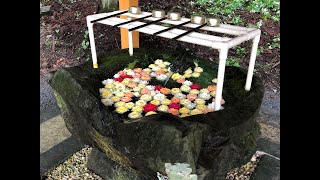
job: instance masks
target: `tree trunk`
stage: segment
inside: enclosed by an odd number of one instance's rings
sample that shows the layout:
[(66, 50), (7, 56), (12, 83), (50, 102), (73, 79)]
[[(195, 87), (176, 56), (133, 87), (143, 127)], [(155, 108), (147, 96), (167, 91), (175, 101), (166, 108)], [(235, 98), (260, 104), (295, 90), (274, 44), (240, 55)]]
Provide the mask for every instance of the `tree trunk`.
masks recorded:
[(99, 3), (98, 13), (102, 13), (107, 12), (114, 11), (119, 9), (118, 4), (118, 0), (100, 0)]

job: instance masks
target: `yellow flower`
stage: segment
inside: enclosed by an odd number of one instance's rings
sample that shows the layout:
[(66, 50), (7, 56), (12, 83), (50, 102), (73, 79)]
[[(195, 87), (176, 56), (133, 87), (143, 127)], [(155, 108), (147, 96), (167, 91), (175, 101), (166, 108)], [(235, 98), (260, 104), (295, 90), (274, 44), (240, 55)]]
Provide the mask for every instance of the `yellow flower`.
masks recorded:
[(192, 102), (188, 99), (181, 99), (180, 102), (180, 104), (184, 105), (189, 103)]
[(135, 102), (136, 107), (137, 106), (141, 106), (142, 107), (146, 105), (146, 102), (143, 100), (139, 100)]
[(210, 91), (210, 95), (214, 97), (215, 97), (216, 93), (216, 91), (212, 91), (211, 93)]
[(136, 112), (141, 113), (143, 111), (143, 107), (139, 106), (134, 106), (132, 109), (133, 112)]
[(210, 91), (208, 89), (204, 88), (200, 90), (200, 93), (209, 93)]
[(217, 78), (215, 78), (211, 81), (214, 83), (217, 83)]
[(130, 83), (130, 79), (129, 78), (125, 78), (121, 83), (125, 85), (128, 85)]
[(114, 104), (114, 107), (119, 108), (117, 107), (125, 106), (126, 103), (121, 101), (117, 102)]
[(118, 96), (114, 96), (110, 98), (112, 99), (110, 100), (114, 100), (112, 101), (116, 102), (120, 101), (121, 98)]
[(180, 93), (181, 92), (179, 88), (172, 88), (171, 91), (172, 94)]
[(144, 84), (139, 84), (138, 87), (142, 89), (145, 88), (146, 85)]
[(201, 111), (202, 111), (207, 108), (207, 106), (203, 104), (198, 104), (196, 107), (196, 109), (200, 110)]
[(148, 67), (152, 69), (153, 68), (157, 66), (154, 64), (150, 64)]
[(152, 100), (152, 96), (147, 94), (145, 94), (141, 96), (140, 99), (146, 101), (151, 101)]
[(188, 92), (191, 94), (199, 94), (199, 90), (195, 89), (193, 89)]
[(186, 74), (190, 74), (194, 72), (190, 69), (192, 68), (189, 68), (185, 71), (183, 72)]
[(117, 92), (116, 95), (116, 96), (121, 97), (123, 97), (125, 93), (120, 91), (121, 92)]
[(190, 87), (186, 85), (182, 85), (180, 88), (181, 91), (186, 92), (188, 92), (192, 89)]
[(105, 91), (101, 94), (102, 98), (109, 98), (113, 95), (112, 92), (108, 91)]
[(185, 73), (183, 76), (186, 78), (189, 78), (193, 75), (190, 73)]
[(166, 98), (167, 99), (162, 100), (161, 103), (163, 105), (169, 105), (171, 102), (171, 100), (170, 100)]
[(204, 105), (205, 104), (205, 100), (198, 98), (196, 100), (195, 98), (195, 103), (199, 105)]
[(192, 73), (192, 76), (195, 77), (199, 77), (200, 75), (200, 73), (196, 72)]
[(203, 72), (203, 68), (199, 67), (197, 67), (193, 70), (198, 73), (199, 73)]
[(160, 101), (158, 100), (152, 100), (150, 103), (155, 105), (158, 106), (160, 105)]
[(179, 111), (182, 115), (183, 114), (189, 113), (190, 110), (184, 107), (182, 108), (180, 108)]
[(163, 62), (163, 60), (159, 59), (158, 58), (155, 62), (156, 65), (162, 64)]
[(172, 79), (176, 81), (176, 80), (181, 78), (182, 76), (178, 73), (174, 73), (171, 77)]
[(191, 109), (190, 115), (194, 115), (201, 114), (203, 112), (198, 109), (193, 109), (192, 111)]
[(129, 103), (125, 103), (125, 107), (129, 109), (133, 108), (135, 105), (133, 102), (127, 102)]
[(161, 68), (165, 68), (166, 66), (166, 65), (162, 63), (157, 65)]
[(128, 108), (127, 108), (123, 106), (116, 108), (116, 112), (120, 114), (122, 114), (128, 111)]
[(150, 73), (152, 70), (150, 68), (147, 68), (143, 69), (143, 71)]
[(106, 87), (105, 88), (109, 89), (113, 89), (115, 87), (114, 84), (108, 84), (104, 86)]
[(145, 116), (147, 116), (157, 114), (157, 113), (153, 111), (150, 111), (146, 113)]
[(182, 118), (185, 117), (190, 116), (189, 113), (184, 113), (186, 114), (182, 114), (178, 117)]
[(142, 117), (141, 113), (136, 112), (132, 112), (128, 114), (128, 117), (132, 119), (134, 119)]
[(167, 112), (168, 110), (168, 106), (166, 105), (162, 105), (157, 108), (158, 111)]

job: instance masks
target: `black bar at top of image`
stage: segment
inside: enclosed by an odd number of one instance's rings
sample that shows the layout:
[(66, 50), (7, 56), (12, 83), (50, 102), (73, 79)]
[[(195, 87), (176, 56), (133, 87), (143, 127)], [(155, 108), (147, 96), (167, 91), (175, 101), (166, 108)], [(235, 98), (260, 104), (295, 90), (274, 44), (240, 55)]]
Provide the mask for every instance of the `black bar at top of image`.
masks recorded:
[(165, 29), (154, 33), (153, 35), (156, 35), (170, 30), (176, 28), (180, 27), (191, 22), (191, 20), (188, 21), (177, 25), (176, 25)]
[(123, 11), (115, 14), (100, 18), (93, 20), (90, 22), (92, 23), (102, 20), (113, 17), (123, 14), (128, 12), (128, 10), (124, 11)]
[(164, 20), (168, 18), (166, 17), (153, 21), (147, 23), (133, 28), (127, 30), (130, 31), (131, 31), (144, 27), (154, 23), (156, 23)]
[(188, 31), (177, 36), (171, 39), (177, 40), (177, 39), (182, 37), (190, 33), (195, 31), (196, 30), (201, 28), (207, 25), (207, 23), (203, 24), (195, 28), (191, 29)]
[(128, 21), (114, 25), (112, 26), (117, 26), (117, 27), (122, 25), (137, 21), (147, 18), (152, 16), (153, 15), (150, 15), (143, 17)]

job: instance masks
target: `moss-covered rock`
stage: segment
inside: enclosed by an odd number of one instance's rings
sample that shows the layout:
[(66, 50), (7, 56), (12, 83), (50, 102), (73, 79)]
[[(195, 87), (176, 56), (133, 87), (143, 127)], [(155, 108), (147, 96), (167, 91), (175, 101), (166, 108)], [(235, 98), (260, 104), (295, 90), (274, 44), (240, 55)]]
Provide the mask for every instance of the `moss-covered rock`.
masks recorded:
[[(169, 61), (174, 61), (177, 54), (170, 52), (161, 52), (149, 50), (137, 49), (133, 56), (129, 56), (127, 50), (123, 50), (111, 52), (106, 55), (99, 57), (99, 69), (93, 69), (91, 60), (78, 66), (58, 70), (52, 74), (48, 83), (53, 87), (58, 104), (60, 108), (67, 127), (71, 133), (87, 144), (98, 149), (92, 155), (92, 160), (89, 160), (89, 168), (103, 176), (108, 175), (108, 179), (156, 179), (156, 171), (165, 174), (165, 163), (188, 163), (196, 174), (196, 167), (201, 166), (211, 171), (206, 178), (220, 179), (227, 171), (244, 161), (255, 147), (255, 139), (259, 130), (256, 119), (261, 103), (264, 91), (261, 80), (257, 76), (253, 78), (252, 88), (249, 92), (244, 90), (246, 73), (243, 69), (232, 67), (226, 67), (226, 72), (223, 95), (226, 102), (223, 110), (210, 113), (182, 118), (178, 118), (170, 114), (162, 113), (145, 117), (135, 121), (127, 121), (126, 117), (113, 112), (110, 108), (104, 106), (100, 101), (99, 90), (102, 86), (101, 81), (112, 76), (118, 71), (128, 66), (145, 67), (157, 59), (161, 59)], [(197, 79), (192, 80), (205, 87), (217, 75), (217, 63), (190, 56), (186, 56), (183, 63), (192, 65), (194, 60), (198, 60), (199, 66), (203, 67), (205, 72)], [(100, 157), (104, 162), (93, 160)], [(112, 163), (117, 168), (111, 168)]]

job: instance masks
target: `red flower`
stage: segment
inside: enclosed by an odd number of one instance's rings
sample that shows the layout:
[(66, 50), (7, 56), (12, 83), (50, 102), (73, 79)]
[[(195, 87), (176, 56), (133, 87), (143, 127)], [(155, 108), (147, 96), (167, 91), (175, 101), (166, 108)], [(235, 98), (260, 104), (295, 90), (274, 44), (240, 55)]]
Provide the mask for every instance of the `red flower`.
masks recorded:
[(153, 104), (149, 103), (147, 104), (142, 108), (144, 108), (144, 112), (146, 112), (146, 113), (150, 111), (157, 111), (157, 106)]
[(179, 109), (180, 107), (181, 106), (177, 103), (172, 103), (168, 106), (170, 110), (170, 108)]
[(114, 78), (115, 82), (116, 81), (122, 82), (124, 80), (120, 77), (118, 78)]
[(163, 87), (159, 85), (157, 86), (155, 86), (155, 90), (161, 91), (159, 90)]
[(130, 75), (124, 75), (120, 77), (124, 79), (127, 78), (131, 78), (129, 79), (134, 78)]
[(192, 89), (195, 89), (200, 90), (201, 88), (202, 87), (198, 84), (193, 84), (189, 87)]

